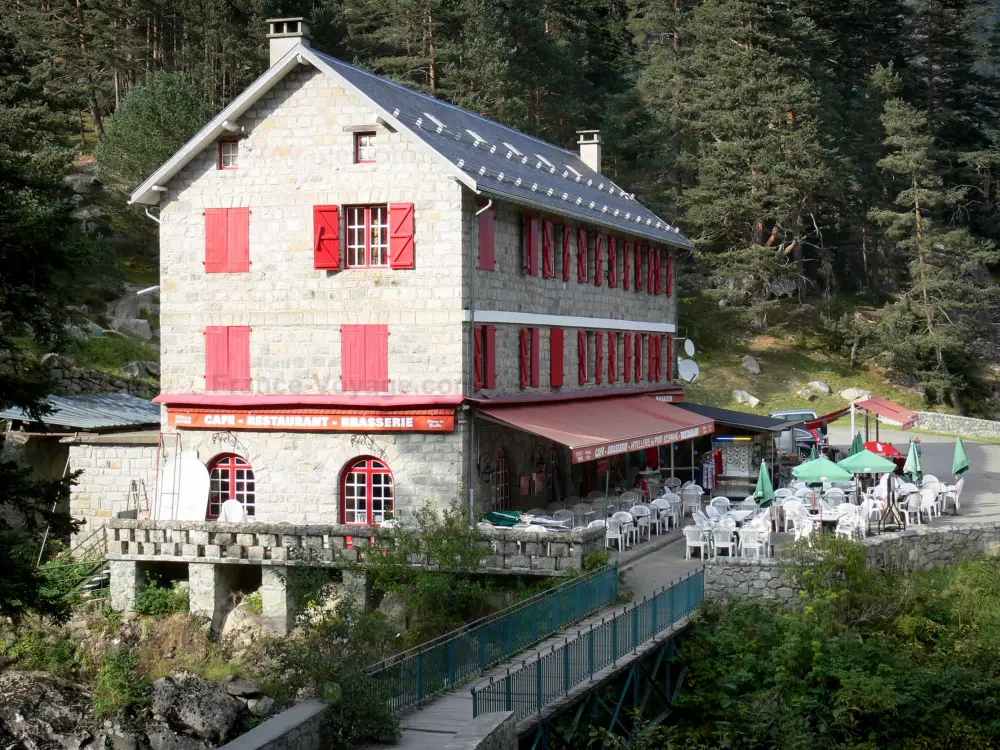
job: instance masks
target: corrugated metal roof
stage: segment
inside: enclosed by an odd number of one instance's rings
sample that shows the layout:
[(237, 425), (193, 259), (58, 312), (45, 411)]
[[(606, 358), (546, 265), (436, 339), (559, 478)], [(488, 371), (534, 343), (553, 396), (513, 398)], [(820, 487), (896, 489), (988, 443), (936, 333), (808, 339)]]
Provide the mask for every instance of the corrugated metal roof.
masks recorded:
[(681, 408), (712, 419), (717, 423), (744, 428), (752, 431), (767, 432), (780, 432), (802, 424), (802, 420), (785, 420), (688, 402), (683, 402), (675, 405)]
[[(101, 394), (79, 394), (60, 396), (49, 396), (45, 401), (53, 410), (44, 416), (41, 423), (50, 426), (69, 427), (79, 429), (96, 429), (158, 424), (160, 420), (160, 407), (148, 400), (121, 393), (105, 393)], [(25, 421), (38, 423), (31, 415), (19, 409), (13, 408), (0, 411), (0, 419)]]
[(573, 217), (582, 221), (653, 239), (677, 247), (692, 248), (693, 244), (674, 227), (638, 202), (609, 178), (589, 168), (576, 153), (559, 147), (311, 49), (317, 58), (405, 125), (419, 138), (475, 181), (477, 189), (485, 194)]

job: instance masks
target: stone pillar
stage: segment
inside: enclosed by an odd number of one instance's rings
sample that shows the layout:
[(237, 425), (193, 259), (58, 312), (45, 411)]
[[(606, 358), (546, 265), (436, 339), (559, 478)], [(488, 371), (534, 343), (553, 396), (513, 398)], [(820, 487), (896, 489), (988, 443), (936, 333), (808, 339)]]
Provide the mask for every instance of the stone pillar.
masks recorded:
[(265, 633), (277, 636), (285, 636), (292, 629), (294, 618), (293, 603), (288, 595), (285, 577), (289, 569), (269, 566), (262, 566), (262, 626)]
[(372, 582), (369, 574), (362, 572), (355, 572), (344, 569), (342, 575), (345, 596), (354, 599), (357, 605), (365, 609), (369, 608), (372, 598)]
[(110, 572), (110, 584), (111, 608), (118, 611), (134, 611), (137, 588), (144, 583), (142, 573), (139, 566), (135, 561), (127, 560), (113, 560), (109, 562)]
[(189, 609), (191, 614), (211, 618), (213, 630), (219, 631), (232, 599), (232, 591), (224, 565), (209, 563), (190, 563), (188, 567), (190, 592)]

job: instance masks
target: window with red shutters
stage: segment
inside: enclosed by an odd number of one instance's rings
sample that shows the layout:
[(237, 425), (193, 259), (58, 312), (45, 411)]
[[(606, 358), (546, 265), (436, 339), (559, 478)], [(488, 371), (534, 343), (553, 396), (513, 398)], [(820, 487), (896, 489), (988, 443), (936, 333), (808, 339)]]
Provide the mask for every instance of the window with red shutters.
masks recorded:
[(520, 377), (519, 381), (521, 390), (527, 388), (530, 381), (530, 333), (528, 328), (521, 328), (520, 333)]
[(564, 330), (560, 328), (550, 328), (550, 385), (553, 387), (562, 387), (564, 384)]
[(496, 209), (491, 207), (479, 215), (478, 227), (479, 231), (479, 268), (485, 270), (495, 270)]
[(523, 273), (527, 275), (538, 276), (538, 271), (539, 238), (540, 230), (540, 219), (536, 216), (525, 216), (524, 237), (524, 254)]
[(475, 327), (474, 344), (475, 349), (474, 362), (474, 386), (476, 390), (496, 388), (496, 369), (495, 352), (496, 330), (495, 326), (484, 325)]
[(555, 267), (555, 249), (554, 226), (553, 221), (545, 220), (542, 225), (543, 278), (554, 278), (556, 274)]
[(353, 268), (380, 267), (384, 268), (389, 266), (390, 245), (388, 208), (385, 204), (369, 206), (345, 206), (346, 256), (346, 267)]
[(586, 283), (588, 280), (588, 236), (586, 230), (582, 229), (577, 229), (577, 266), (578, 270), (577, 279), (579, 283)]
[(674, 340), (673, 335), (668, 334), (666, 337), (666, 381), (672, 382), (674, 378)]
[(206, 389), (212, 391), (249, 391), (251, 383), (249, 342), (251, 328), (244, 326), (210, 326), (205, 329), (206, 345)]
[(602, 331), (595, 331), (595, 360), (594, 375), (596, 384), (601, 384), (603, 377), (604, 351), (604, 337)]
[(485, 362), (484, 347), (485, 347), (483, 326), (475, 326), (474, 331), (474, 386), (475, 390), (481, 390), (485, 384)]
[(343, 390), (348, 391), (387, 391), (389, 383), (388, 372), (388, 325), (341, 325), (341, 361)]
[(664, 292), (668, 297), (672, 296), (674, 283), (674, 254), (668, 251), (666, 255), (666, 279)]
[(588, 382), (588, 363), (587, 334), (585, 330), (578, 330), (577, 335), (578, 361), (578, 381), (581, 386)]
[(608, 334), (608, 382), (613, 383), (617, 381), (617, 333), (611, 330)]
[(206, 273), (244, 273), (250, 271), (249, 248), (249, 226), (250, 210), (246, 208), (230, 208), (228, 209), (206, 209), (204, 213), (205, 217), (206, 234), (205, 269)]
[(635, 289), (638, 293), (643, 291), (643, 264), (642, 262), (644, 254), (642, 245), (636, 242), (635, 249)]
[(635, 359), (635, 382), (638, 383), (642, 381), (643, 371), (643, 334), (637, 333), (636, 332), (634, 345), (635, 349), (634, 357)]
[(540, 329), (533, 326), (530, 330), (530, 386), (536, 388), (540, 386)]
[(562, 249), (562, 277), (563, 281), (569, 281), (571, 274), (571, 233), (570, 229), (567, 225), (563, 224), (561, 233)]
[(339, 207), (335, 205), (316, 205), (314, 209), (314, 268), (320, 270), (340, 270), (340, 245), (339, 238), (340, 228)]
[(617, 268), (618, 244), (617, 239), (614, 235), (610, 235), (608, 242), (608, 284), (609, 288), (617, 288)]
[(415, 230), (414, 203), (392, 203), (388, 205), (389, 213), (389, 227), (390, 231), (389, 240), (390, 267), (394, 269), (415, 269), (415, 259), (414, 238)]
[[(632, 346), (633, 337), (632, 333), (626, 332), (624, 335), (624, 356), (623, 379), (626, 383), (631, 383), (633, 367), (633, 344)], [(626, 258), (629, 256), (626, 252)]]
[(603, 265), (604, 245), (604, 235), (598, 232), (595, 237), (595, 275), (594, 280), (595, 286), (602, 286), (604, 271)]
[(630, 289), (631, 281), (631, 262), (633, 250), (632, 241), (626, 240), (624, 244), (623, 257), (623, 273), (622, 275), (623, 289), (627, 291)]

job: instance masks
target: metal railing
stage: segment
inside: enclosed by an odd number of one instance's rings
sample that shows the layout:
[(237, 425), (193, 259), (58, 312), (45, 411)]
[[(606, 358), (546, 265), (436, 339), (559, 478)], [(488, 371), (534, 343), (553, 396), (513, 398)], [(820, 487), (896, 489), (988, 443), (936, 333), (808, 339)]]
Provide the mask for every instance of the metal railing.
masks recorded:
[(573, 623), (613, 603), (618, 598), (618, 567), (608, 565), (572, 579), (494, 614), (369, 667), (367, 673), (373, 689), (392, 711), (396, 712), (418, 705), (429, 698), (446, 691)]
[(575, 637), (515, 669), (508, 670), (506, 676), (472, 687), (473, 717), (489, 712), (514, 711), (516, 721), (520, 721), (569, 693), (574, 688), (617, 662), (700, 606), (704, 598), (704, 571), (696, 571), (653, 596), (635, 604), (614, 617), (592, 626)]

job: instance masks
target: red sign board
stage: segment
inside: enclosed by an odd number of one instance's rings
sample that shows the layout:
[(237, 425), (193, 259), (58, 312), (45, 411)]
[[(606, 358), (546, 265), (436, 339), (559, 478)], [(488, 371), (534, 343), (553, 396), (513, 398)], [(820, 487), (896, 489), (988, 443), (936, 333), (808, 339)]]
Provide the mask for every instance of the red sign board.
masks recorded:
[(191, 409), (168, 409), (168, 423), (179, 428), (224, 430), (323, 432), (452, 432), (455, 428), (455, 413), (453, 409), (395, 410), (299, 409), (219, 409), (189, 408)]
[(580, 463), (611, 456), (684, 441), (714, 433), (714, 422), (673, 431), (644, 436), (607, 444), (590, 447), (574, 447), (572, 453), (573, 463)]

